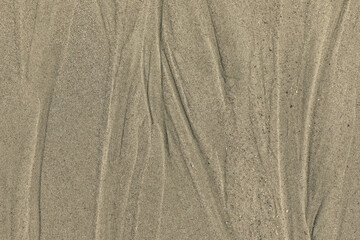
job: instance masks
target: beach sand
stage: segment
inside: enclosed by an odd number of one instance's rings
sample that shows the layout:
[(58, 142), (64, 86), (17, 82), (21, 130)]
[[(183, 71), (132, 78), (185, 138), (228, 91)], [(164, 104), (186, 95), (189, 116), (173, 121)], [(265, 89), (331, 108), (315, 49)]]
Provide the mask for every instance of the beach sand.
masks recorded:
[(265, 240), (359, 240), (360, 235), (360, 2), (355, 0), (322, 1), (290, 0), (191, 0), (183, 1), (153, 0), (1, 0), (0, 5), (0, 240), (167, 240)]

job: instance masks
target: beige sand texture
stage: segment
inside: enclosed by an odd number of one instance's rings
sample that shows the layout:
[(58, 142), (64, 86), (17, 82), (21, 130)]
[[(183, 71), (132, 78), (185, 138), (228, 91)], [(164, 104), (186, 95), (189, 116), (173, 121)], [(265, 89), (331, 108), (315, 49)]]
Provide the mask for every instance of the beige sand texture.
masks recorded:
[(360, 1), (353, 0), (0, 0), (0, 240), (167, 240), (279, 240), (360, 240)]

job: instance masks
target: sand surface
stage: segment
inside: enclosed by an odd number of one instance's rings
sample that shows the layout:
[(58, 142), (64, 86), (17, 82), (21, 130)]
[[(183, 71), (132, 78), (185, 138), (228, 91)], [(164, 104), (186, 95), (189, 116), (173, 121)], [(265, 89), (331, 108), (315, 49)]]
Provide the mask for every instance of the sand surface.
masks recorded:
[(265, 240), (360, 240), (360, 0), (67, 0), (0, 0), (0, 240), (168, 240)]

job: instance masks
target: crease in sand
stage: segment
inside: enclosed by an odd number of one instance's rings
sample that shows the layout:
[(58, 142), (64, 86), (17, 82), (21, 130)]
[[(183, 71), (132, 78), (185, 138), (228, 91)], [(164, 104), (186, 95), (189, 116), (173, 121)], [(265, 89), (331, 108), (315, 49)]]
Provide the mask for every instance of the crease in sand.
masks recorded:
[[(110, 91), (107, 115), (107, 121), (105, 131), (104, 133), (103, 152), (102, 158), (100, 163), (99, 186), (97, 201), (95, 239), (97, 240), (101, 239), (103, 234), (106, 234), (103, 229), (103, 225), (107, 226), (106, 220), (103, 220), (101, 214), (107, 214), (102, 212), (104, 205), (104, 186), (108, 171), (108, 162), (113, 126), (118, 116), (116, 115), (117, 111), (120, 91), (120, 87), (118, 82), (119, 70), (124, 66), (119, 66), (123, 59), (122, 55), (127, 45), (131, 43), (130, 39), (135, 35), (135, 28), (139, 23), (140, 17), (137, 17), (133, 25), (133, 29), (126, 35), (120, 35), (117, 24), (118, 19), (115, 20), (116, 24), (116, 30), (115, 51), (113, 54), (113, 59), (112, 64), (109, 68), (110, 76)], [(135, 73), (134, 68), (135, 61), (132, 59), (129, 64), (130, 68), (130, 72), (127, 79), (132, 79)], [(120, 145), (122, 145), (122, 141), (124, 137), (125, 119), (127, 118), (124, 116), (121, 132), (121, 140)], [(104, 16), (103, 11), (99, 3), (97, 4), (102, 19), (104, 20)], [(128, 100), (127, 100), (125, 112), (128, 108)], [(127, 9), (127, 4), (124, 4), (123, 8)], [(110, 42), (110, 38), (108, 38), (108, 42)], [(105, 28), (105, 23), (102, 24)], [(131, 87), (130, 85), (129, 92)], [(108, 36), (109, 32), (107, 32)], [(110, 54), (111, 56), (111, 49)]]
[[(306, 209), (307, 207), (309, 194), (308, 193), (308, 188), (310, 171), (309, 164), (310, 158), (311, 135), (313, 124), (313, 120), (316, 109), (316, 102), (319, 82), (323, 76), (326, 69), (326, 67), (321, 65), (329, 61), (334, 56), (335, 56), (338, 49), (342, 34), (342, 26), (343, 20), (350, 0), (343, 0), (342, 8), (336, 21), (335, 26), (332, 27), (330, 24), (330, 16), (327, 18), (325, 34), (321, 40), (319, 49), (318, 60), (316, 63), (314, 71), (310, 88), (310, 93), (308, 98), (306, 112), (305, 111), (304, 133), (302, 149), (301, 153), (303, 165), (303, 178), (305, 179), (305, 183), (303, 193), (303, 202), (302, 210), (306, 215)], [(310, 236), (313, 236), (314, 226), (316, 223), (316, 219), (317, 213), (313, 221), (313, 225), (309, 226), (311, 230)], [(333, 14), (332, 12), (329, 12), (329, 16)], [(330, 38), (327, 37), (328, 34)], [(319, 209), (316, 211), (320, 211)]]
[[(165, 162), (166, 160), (165, 149), (163, 145), (163, 135), (158, 124), (152, 125), (150, 139), (149, 151), (146, 155), (146, 160), (143, 173), (141, 177), (141, 187), (138, 198), (136, 217), (139, 216), (135, 224), (134, 239), (143, 239), (147, 238), (155, 239), (159, 238), (162, 215), (165, 181), (166, 178), (165, 173)], [(154, 219), (148, 217), (156, 215), (158, 216)], [(161, 175), (157, 175), (158, 171), (160, 171)], [(154, 194), (158, 196), (154, 199)], [(151, 170), (155, 170), (157, 172), (152, 172)], [(159, 155), (156, 150), (160, 151)], [(156, 185), (155, 189), (151, 188)]]
[[(218, 88), (220, 92), (222, 103), (226, 109), (226, 103), (225, 98), (226, 100), (225, 89), (224, 85), (226, 82), (226, 75), (222, 57), (220, 50), (219, 42), (218, 37), (216, 32), (215, 23), (212, 14), (210, 5), (209, 0), (206, 0), (206, 2), (210, 24), (211, 26), (211, 33), (214, 41), (209, 37), (206, 38), (210, 50), (213, 56), (213, 58), (217, 64), (216, 68), (217, 70), (217, 78)], [(215, 150), (216, 167), (215, 169), (216, 177), (220, 183), (220, 192), (224, 208), (224, 210), (226, 205), (227, 199), (225, 189), (226, 180), (226, 176), (225, 167), (223, 170), (221, 166), (221, 161), (218, 156), (217, 152)]]
[[(113, 60), (109, 67), (110, 79), (110, 87), (109, 102), (108, 106), (106, 127), (104, 135), (104, 139), (102, 152), (102, 156), (100, 164), (99, 188), (98, 192), (96, 212), (95, 235), (95, 239), (98, 240), (102, 238), (101, 234), (106, 234), (102, 232), (102, 226), (100, 213), (104, 206), (104, 189), (105, 179), (107, 175), (107, 171), (111, 137), (112, 135), (112, 130), (115, 119), (116, 109), (116, 101), (118, 93), (116, 86), (116, 78), (118, 70), (119, 58), (118, 54), (119, 50), (119, 38), (118, 33), (115, 34), (116, 39), (115, 42), (116, 42), (115, 51), (113, 55)], [(111, 50), (111, 42), (109, 31), (106, 24), (103, 11), (100, 3), (98, 2), (101, 0), (97, 0), (96, 3), (103, 23), (103, 27), (106, 33), (109, 46), (109, 50)], [(120, 52), (122, 52), (124, 46), (122, 46)], [(111, 57), (111, 51), (110, 52), (110, 59)], [(114, 10), (117, 11), (117, 9)]]
[[(284, 176), (282, 170), (283, 161), (282, 157), (281, 148), (281, 132), (280, 117), (281, 113), (280, 109), (281, 103), (281, 89), (280, 68), (279, 55), (280, 51), (279, 36), (279, 31), (277, 28), (276, 33), (275, 46), (275, 50), (276, 54), (274, 54), (275, 60), (275, 75), (277, 80), (276, 85), (277, 93), (276, 91), (277, 97), (276, 122), (276, 126), (277, 150), (276, 148), (278, 161), (277, 164), (277, 168), (279, 176), (279, 187), (281, 214), (281, 220), (283, 227), (284, 240), (289, 240), (288, 233), (288, 227), (285, 210), (286, 206), (286, 198), (284, 182)], [(280, 4), (279, 5), (280, 10), (279, 11), (279, 16), (283, 15), (282, 14), (282, 1), (284, 0), (279, 0)], [(282, 22), (280, 17), (279, 26), (281, 26)]]
[[(346, 198), (346, 203), (343, 203), (343, 207), (339, 218), (340, 225), (336, 232), (336, 239), (340, 239), (342, 227), (343, 227), (344, 219), (346, 209), (347, 201), (348, 203), (348, 198)], [(355, 141), (355, 139), (354, 135), (353, 135), (351, 143), (349, 144), (348, 151), (346, 158), (345, 166), (347, 166), (348, 160), (350, 158), (350, 154)], [(345, 182), (345, 178), (348, 167), (345, 167), (342, 174), (341, 183), (341, 191), (343, 191), (344, 186)], [(354, 121), (356, 118), (356, 111), (354, 107)], [(355, 89), (355, 97), (357, 91)]]
[[(127, 213), (130, 203), (130, 193), (135, 190), (136, 200), (135, 206), (136, 210), (132, 214), (131, 231), (131, 238), (135, 240), (138, 226), (138, 218), (140, 211), (139, 205), (140, 201), (140, 196), (144, 180), (144, 178), (148, 163), (149, 159), (148, 155), (149, 151), (148, 146), (146, 152), (144, 155), (144, 159), (141, 159), (141, 161), (139, 164), (139, 154), (138, 150), (137, 153), (130, 176), (130, 181), (127, 188), (125, 201), (126, 201), (124, 209), (124, 213)], [(121, 235), (121, 239), (124, 239), (126, 221), (122, 221), (120, 233)], [(151, 140), (151, 136), (150, 136), (147, 143), (150, 147)], [(135, 170), (138, 170), (140, 176), (135, 176)], [(140, 144), (139, 139), (137, 139), (138, 145), (138, 149), (140, 149)], [(145, 125), (146, 120), (145, 118), (141, 126)], [(135, 184), (139, 182), (138, 178), (140, 178), (139, 187)]]
[[(22, 94), (25, 98), (21, 98), (23, 104), (26, 104), (25, 99), (29, 99), (28, 94), (29, 90), (22, 87), (27, 85), (26, 82), (29, 78), (28, 70), (30, 62), (30, 58), (32, 43), (33, 38), (35, 33), (36, 19), (38, 12), (38, 1), (35, 9), (35, 15), (31, 35), (29, 51), (25, 53), (23, 38), (23, 30), (24, 10), (22, 6), (19, 2), (14, 0), (13, 3), (13, 7), (16, 15), (14, 18), (16, 28), (15, 29), (15, 35), (17, 35), (16, 41), (19, 48), (18, 55), (17, 53), (19, 64), (19, 72), (21, 87)], [(31, 199), (32, 191), (31, 193), (32, 180), (34, 177), (34, 171), (36, 152), (37, 148), (36, 148), (38, 140), (39, 125), (41, 117), (40, 115), (41, 111), (39, 108), (35, 119), (34, 140), (34, 145), (33, 150), (30, 156), (29, 173), (27, 183), (29, 183), (25, 190), (25, 194), (26, 200), (25, 204), (26, 206), (25, 213), (26, 225), (23, 229), (23, 237), (27, 236), (29, 239), (31, 235), (30, 231), (31, 219)], [(40, 105), (39, 99), (36, 99), (36, 106)], [(23, 61), (27, 53), (27, 61)], [(25, 56), (22, 55), (25, 54)]]
[[(179, 140), (181, 153), (182, 152), (186, 167), (195, 189), (199, 198), (199, 200), (205, 211), (209, 219), (208, 220), (214, 227), (214, 229), (219, 237), (225, 237), (225, 240), (229, 238), (224, 221), (222, 221), (223, 217), (220, 210), (210, 185), (209, 184), (209, 177), (204, 165), (203, 161), (198, 162), (198, 161), (191, 162), (187, 153), (183, 150), (185, 147), (182, 142)], [(179, 139), (186, 139), (186, 142), (190, 143), (194, 146), (192, 149), (193, 154), (204, 161), (204, 154), (202, 151), (188, 116), (184, 100), (184, 94), (180, 94), (180, 90), (175, 81), (176, 76), (180, 76), (179, 73), (175, 73), (172, 71), (177, 71), (176, 62), (171, 56), (171, 51), (167, 45), (164, 55), (166, 62), (170, 72), (165, 68), (164, 72), (171, 82), (172, 94), (175, 97), (177, 106), (181, 114), (179, 114), (183, 126), (186, 126), (183, 133), (180, 133), (178, 129), (180, 128), (179, 124), (176, 124), (177, 121), (173, 119), (171, 111), (166, 105), (166, 110), (175, 127), (175, 131), (178, 138)], [(168, 62), (173, 63), (171, 68)]]
[[(45, 98), (45, 104), (43, 104), (40, 98), (37, 98), (40, 106), (35, 139), (36, 139), (36, 143), (34, 155), (31, 161), (31, 168), (30, 179), (34, 179), (34, 168), (36, 161), (36, 156), (39, 155), (39, 159), (38, 180), (37, 192), (38, 226), (36, 235), (37, 235), (39, 240), (41, 239), (42, 222), (41, 213), (41, 200), (42, 178), (42, 173), (45, 150), (48, 125), (50, 111), (57, 79), (62, 67), (62, 63), (65, 59), (68, 46), (68, 43), (70, 39), (70, 32), (73, 24), (73, 20), (78, 1), (74, 0), (72, 9), (71, 18), (65, 39), (66, 39), (63, 49), (60, 56), (59, 65), (55, 73), (54, 80), (50, 86), (50, 90)], [(33, 46), (34, 37), (36, 29), (36, 21), (38, 13), (39, 1), (37, 1), (36, 10), (36, 16), (34, 22), (34, 33), (31, 38), (30, 50), (28, 58), (28, 64), (26, 72), (25, 70), (26, 78), (29, 79), (30, 78), (29, 73), (30, 59), (34, 49)], [(55, 19), (52, 16), (50, 19), (50, 25), (54, 24)], [(30, 218), (30, 214), (28, 217), (28, 225), (25, 227), (29, 228), (31, 223)], [(43, 136), (42, 142), (39, 142), (40, 137), (38, 136)], [(40, 127), (43, 123), (45, 127)], [(43, 130), (42, 134), (39, 130)]]
[[(144, 52), (142, 52), (140, 56), (140, 61), (139, 68), (142, 69), (140, 78), (141, 80), (142, 86), (143, 91), (142, 92), (145, 97), (145, 103), (150, 119), (150, 127), (153, 122), (153, 117), (151, 109), (149, 95), (148, 97), (149, 91), (149, 85), (146, 81), (150, 75), (146, 73)], [(143, 28), (142, 32), (140, 33), (142, 37), (143, 41), (141, 43), (141, 48), (145, 51), (145, 42), (144, 42), (146, 34), (147, 19), (150, 11), (150, 5), (149, 1), (143, 5), (141, 10), (141, 12), (145, 11), (148, 13), (143, 14), (143, 18), (140, 18), (145, 22), (142, 22)], [(122, 211), (126, 214), (129, 203), (129, 196), (132, 185), (134, 170), (135, 172), (136, 162), (133, 171), (131, 174), (130, 182), (127, 186), (127, 188), (125, 196), (126, 202)], [(137, 227), (136, 222), (138, 221), (137, 217), (139, 212), (138, 205), (139, 207), (139, 202), (136, 203), (137, 208), (136, 212), (134, 216), (135, 226), (135, 230), (133, 225), (131, 234), (135, 237), (137, 231), (136, 230)], [(121, 220), (119, 234), (123, 237), (125, 233), (125, 221)], [(143, 179), (145, 171), (141, 170), (141, 179)], [(139, 192), (137, 197), (137, 201), (140, 200), (139, 196), (140, 192)], [(146, 166), (148, 159), (144, 162), (145, 166)], [(125, 125), (125, 121), (126, 117), (124, 119), (123, 125)], [(130, 97), (130, 91), (127, 97)], [(126, 113), (128, 108), (126, 107)], [(122, 132), (124, 135), (124, 130)], [(149, 72), (150, 74), (150, 69)], [(133, 78), (128, 78), (131, 79)]]
[[(161, 90), (162, 82), (161, 53), (162, 42), (161, 40), (162, 22), (163, 0), (157, 0), (155, 6), (150, 5), (151, 1), (147, 2), (142, 42), (142, 47), (143, 51), (141, 55), (142, 60), (140, 66), (143, 70), (142, 78), (144, 86), (144, 93), (150, 119), (150, 124), (151, 132), (149, 144), (150, 150), (147, 154), (144, 171), (141, 177), (141, 187), (137, 207), (137, 216), (140, 216), (136, 223), (134, 239), (143, 239), (147, 237), (158, 239), (160, 237), (163, 202), (165, 192), (166, 172), (166, 159), (163, 134), (164, 122), (163, 116), (164, 98), (160, 98), (159, 104), (156, 94)], [(144, 180), (146, 177), (150, 179), (160, 177), (155, 184), (160, 187), (160, 193), (155, 193), (160, 195), (160, 199), (156, 199), (151, 202), (152, 210), (157, 213), (157, 218), (152, 221), (155, 226), (147, 226), (145, 222), (148, 216), (148, 207), (141, 206), (144, 202), (140, 206), (140, 200), (147, 202), (148, 189), (144, 185)], [(152, 176), (149, 168), (153, 168), (157, 166), (161, 168), (161, 176)], [(155, 69), (151, 68), (152, 65), (153, 55), (156, 60)], [(160, 150), (160, 156), (155, 152), (154, 148)], [(146, 41), (150, 42), (150, 46), (146, 49)], [(148, 31), (154, 28), (156, 29), (155, 33)], [(151, 53), (154, 48), (156, 49), (155, 53)], [(144, 54), (148, 52), (148, 57)], [(156, 162), (161, 160), (161, 163)], [(154, 73), (155, 77), (151, 74)], [(146, 70), (146, 64), (148, 67)]]
[[(124, 202), (122, 207), (118, 213), (119, 214), (120, 212), (120, 216), (125, 216), (129, 203), (129, 198), (133, 184), (135, 171), (138, 164), (139, 154), (138, 149), (139, 151), (139, 147), (137, 147), (135, 151), (136, 151), (135, 155), (136, 155), (132, 165), (129, 177), (125, 187), (126, 188), (124, 198)], [(136, 86), (134, 82), (130, 87), (127, 96), (126, 104), (125, 113), (122, 124), (121, 136), (120, 143), (120, 151), (119, 158), (122, 158), (122, 154), (126, 151), (123, 150), (123, 144), (125, 141), (125, 132), (128, 122), (126, 120), (128, 117), (129, 112), (128, 111), (130, 104), (130, 100), (133, 96), (135, 100), (139, 98), (136, 98), (139, 91), (137, 91), (137, 84)], [(121, 237), (122, 238), (125, 233), (125, 225), (126, 223), (124, 219), (126, 217), (121, 217), (119, 221), (120, 231), (119, 229), (118, 233)], [(145, 122), (145, 118), (140, 126), (141, 128)], [(136, 141), (139, 145), (139, 140), (137, 137)], [(133, 95), (133, 92), (135, 92), (135, 95)], [(133, 217), (136, 218), (136, 215)]]
[[(142, 39), (141, 43), (142, 51), (140, 57), (140, 63), (139, 68), (142, 69), (141, 74), (141, 79), (143, 94), (145, 97), (145, 101), (144, 103), (146, 106), (150, 120), (149, 124), (151, 129), (154, 122), (153, 116), (150, 103), (149, 90), (149, 84), (151, 67), (150, 60), (148, 65), (148, 69), (146, 69), (146, 59), (145, 54), (147, 50), (145, 41), (147, 36), (147, 29), (149, 16), (151, 13), (151, 8), (150, 1), (146, 1), (143, 8), (145, 12), (143, 16), (144, 26), (142, 33)], [(136, 239), (138, 234), (139, 222), (140, 221), (139, 217), (141, 209), (140, 204), (144, 182), (144, 178), (145, 178), (148, 167), (149, 161), (150, 156), (148, 156), (150, 152), (148, 150), (143, 161), (142, 166), (140, 170), (140, 181), (139, 188), (136, 199), (136, 205), (135, 203), (136, 208), (135, 212), (133, 216), (135, 222), (133, 223), (132, 230), (132, 238)], [(133, 172), (131, 175), (131, 181), (129, 187), (131, 187), (134, 180)], [(125, 221), (123, 224), (123, 228), (121, 231), (122, 237), (124, 237)], [(151, 149), (152, 139), (152, 133), (149, 139), (149, 146)], [(127, 206), (129, 203), (129, 199), (127, 198)], [(150, 53), (149, 59), (151, 59), (151, 50)], [(134, 169), (137, 164), (135, 161)], [(145, 124), (145, 118), (144, 121)]]

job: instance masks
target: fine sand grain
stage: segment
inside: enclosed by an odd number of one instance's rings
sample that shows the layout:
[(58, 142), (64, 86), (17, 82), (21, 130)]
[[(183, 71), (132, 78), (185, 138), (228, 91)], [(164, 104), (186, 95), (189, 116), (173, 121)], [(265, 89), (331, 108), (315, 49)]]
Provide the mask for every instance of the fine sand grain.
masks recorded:
[(62, 0), (0, 0), (0, 240), (266, 240), (360, 240), (360, 0)]

